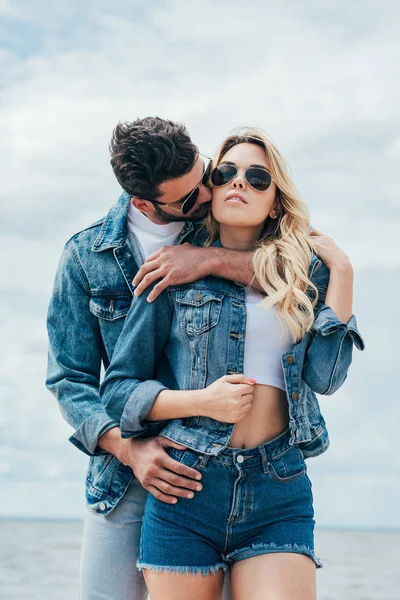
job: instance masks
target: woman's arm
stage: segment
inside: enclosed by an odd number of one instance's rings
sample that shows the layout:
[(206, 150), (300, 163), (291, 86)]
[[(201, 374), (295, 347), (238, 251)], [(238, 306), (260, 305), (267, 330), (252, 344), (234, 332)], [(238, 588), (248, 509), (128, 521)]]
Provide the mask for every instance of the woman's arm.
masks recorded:
[(149, 421), (167, 420), (177, 418), (184, 418), (194, 416), (207, 416), (219, 421), (231, 423), (238, 423), (250, 409), (255, 381), (242, 374), (224, 375), (205, 389), (188, 391), (164, 390), (159, 393), (151, 409), (146, 418)]
[(158, 298), (155, 303), (147, 303), (147, 294), (133, 300), (104, 379), (100, 387), (100, 398), (109, 416), (120, 423), (122, 437), (131, 437), (143, 434), (148, 427), (144, 421), (159, 393), (168, 387), (161, 382), (153, 379), (157, 364), (160, 359), (169, 336), (173, 313), (168, 296), (168, 292), (164, 291)]
[(228, 375), (221, 378), (203, 390), (170, 390), (165, 383), (154, 379), (157, 363), (160, 359), (169, 337), (173, 314), (167, 291), (165, 291), (152, 303), (147, 302), (147, 296), (151, 291), (151, 287), (149, 291), (133, 301), (114, 351), (111, 362), (100, 388), (100, 396), (107, 413), (120, 424), (122, 437), (134, 437), (144, 434), (157, 421), (194, 416), (208, 416), (217, 420), (233, 423), (239, 421), (248, 411), (251, 406), (253, 382), (243, 375)]
[(312, 390), (318, 393), (329, 395), (334, 393), (345, 381), (352, 359), (353, 343), (360, 350), (364, 350), (364, 342), (358, 330), (356, 319), (352, 312), (353, 290), (353, 271), (350, 261), (343, 251), (337, 247), (333, 240), (316, 232), (311, 234), (319, 237), (315, 243), (316, 251), (323, 262), (318, 265), (311, 278), (318, 289), (319, 293), (318, 303), (315, 309), (315, 318), (312, 328), (312, 338), (307, 350), (303, 371), (303, 378)]

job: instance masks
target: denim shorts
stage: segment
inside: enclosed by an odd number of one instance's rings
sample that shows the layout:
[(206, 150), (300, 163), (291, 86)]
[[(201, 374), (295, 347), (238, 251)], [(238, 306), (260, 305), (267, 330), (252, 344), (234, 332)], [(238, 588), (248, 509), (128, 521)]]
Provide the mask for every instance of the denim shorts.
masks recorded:
[(314, 555), (314, 519), (311, 483), (306, 472), (306, 465), (301, 452), (296, 445), (289, 446), (290, 432), (286, 431), (268, 443), (249, 449), (226, 448), (216, 456), (204, 455), (190, 449), (184, 450), (169, 449), (170, 456), (188, 466), (199, 470), (202, 474), (203, 491), (195, 493), (194, 499), (179, 499), (175, 505), (167, 504), (158, 500), (152, 495), (148, 495), (142, 527), (139, 556), (137, 567), (159, 571), (209, 574), (219, 569), (227, 569), (232, 563), (262, 554), (277, 553), (298, 553), (310, 557), (319, 568), (323, 565)]

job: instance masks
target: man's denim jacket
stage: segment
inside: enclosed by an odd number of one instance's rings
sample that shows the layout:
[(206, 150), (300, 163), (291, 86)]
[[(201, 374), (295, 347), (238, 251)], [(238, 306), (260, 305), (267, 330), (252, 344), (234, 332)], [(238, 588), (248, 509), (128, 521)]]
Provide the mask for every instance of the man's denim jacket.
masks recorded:
[[(102, 366), (107, 368), (123, 326), (124, 319), (131, 305), (133, 296), (132, 280), (143, 260), (138, 246), (131, 249), (127, 243), (127, 220), (129, 197), (124, 192), (106, 217), (72, 237), (65, 246), (56, 276), (48, 313), (49, 356), (46, 385), (56, 397), (62, 414), (74, 430), (70, 438), (71, 442), (90, 457), (86, 483), (86, 495), (89, 506), (104, 515), (110, 512), (125, 492), (133, 476), (132, 469), (98, 447), (99, 437), (120, 423), (108, 415), (99, 398), (99, 389)], [(205, 240), (198, 224), (186, 223), (180, 235), (179, 241), (199, 245)]]
[[(120, 423), (122, 437), (140, 436), (148, 430), (149, 423), (146, 419), (159, 393), (165, 389), (193, 390), (205, 388), (221, 376), (232, 373), (243, 373), (246, 321), (245, 286), (224, 279), (208, 277), (187, 285), (173, 286), (165, 290), (152, 304), (145, 301), (149, 291), (141, 296), (132, 304), (100, 391), (101, 399), (110, 417)], [(324, 304), (329, 280), (329, 269), (313, 254), (309, 270), (309, 277), (319, 291), (312, 330), (281, 356), (290, 415), (291, 444), (297, 444), (305, 457), (317, 456), (327, 449), (329, 442), (327, 430), (315, 393), (331, 395), (345, 382), (352, 358), (353, 342), (360, 349), (364, 348), (354, 314), (347, 324), (340, 321), (330, 307)], [(217, 455), (228, 445), (233, 433), (234, 425), (199, 416), (168, 421), (161, 434), (179, 443), (206, 454)], [(308, 293), (312, 298), (313, 290), (309, 286)]]

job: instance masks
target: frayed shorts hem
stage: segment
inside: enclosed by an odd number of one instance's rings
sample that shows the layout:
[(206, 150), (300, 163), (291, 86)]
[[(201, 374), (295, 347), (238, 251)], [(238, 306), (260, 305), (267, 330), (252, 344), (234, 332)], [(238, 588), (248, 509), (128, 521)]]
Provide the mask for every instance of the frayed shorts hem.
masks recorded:
[(182, 566), (160, 565), (153, 565), (145, 563), (139, 561), (135, 564), (139, 571), (146, 569), (156, 572), (163, 572), (183, 574), (192, 575), (196, 575), (200, 574), (204, 576), (215, 573), (217, 570), (221, 569), (225, 571), (229, 567), (224, 563), (219, 563), (215, 565), (211, 566), (204, 566), (200, 567), (194, 566)]
[(264, 554), (279, 553), (291, 553), (302, 554), (311, 558), (314, 562), (317, 568), (322, 568), (323, 565), (320, 559), (316, 557), (312, 549), (305, 545), (291, 544), (285, 544), (284, 546), (280, 546), (273, 544), (253, 544), (253, 546), (239, 549), (227, 555), (226, 560), (233, 563)]

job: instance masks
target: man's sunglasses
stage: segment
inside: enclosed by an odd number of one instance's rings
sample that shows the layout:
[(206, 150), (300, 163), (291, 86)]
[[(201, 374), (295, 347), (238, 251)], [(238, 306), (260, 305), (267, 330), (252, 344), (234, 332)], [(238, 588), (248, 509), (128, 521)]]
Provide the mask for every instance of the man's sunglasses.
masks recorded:
[[(265, 191), (270, 187), (273, 180), (271, 175), (266, 168), (258, 167), (249, 167), (244, 172), (244, 177), (247, 183), (254, 189), (258, 191)], [(238, 169), (235, 165), (227, 163), (222, 163), (212, 170), (211, 177), (211, 181), (213, 185), (218, 187), (226, 185), (236, 177), (238, 173)]]
[(163, 203), (155, 200), (151, 200), (151, 202), (157, 204), (168, 207), (173, 210), (182, 214), (185, 215), (190, 212), (195, 205), (199, 196), (199, 185), (206, 185), (209, 181), (213, 165), (211, 159), (208, 159), (208, 164), (204, 166), (202, 177), (200, 181), (197, 185), (187, 196), (180, 200), (182, 206), (178, 209), (170, 205), (173, 203)]

